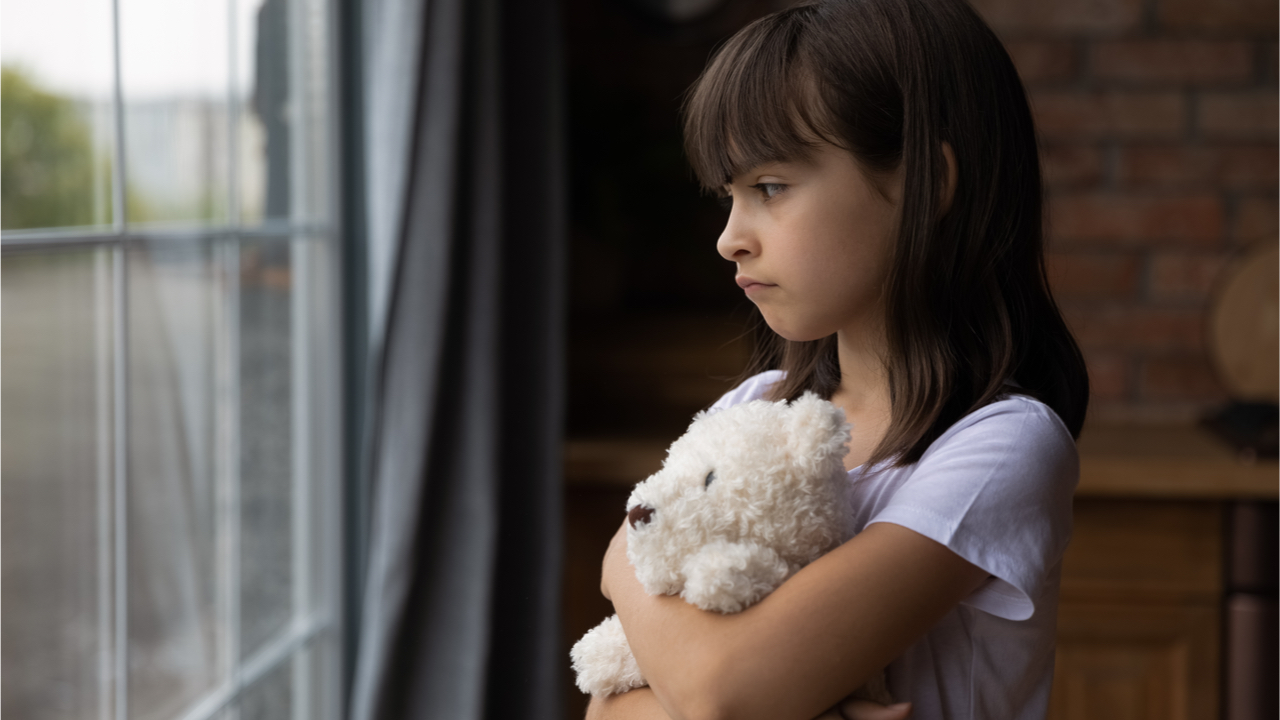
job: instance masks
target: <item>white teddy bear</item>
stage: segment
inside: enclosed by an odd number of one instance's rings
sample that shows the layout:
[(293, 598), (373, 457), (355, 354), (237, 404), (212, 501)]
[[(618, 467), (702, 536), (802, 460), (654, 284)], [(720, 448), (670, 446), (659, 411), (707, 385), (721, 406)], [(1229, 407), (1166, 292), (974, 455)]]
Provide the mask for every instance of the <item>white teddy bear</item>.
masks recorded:
[[(699, 412), (684, 435), (671, 444), (662, 469), (636, 486), (628, 501), (627, 556), (645, 590), (651, 594), (677, 594), (698, 608), (723, 613), (738, 612), (761, 600), (795, 572), (851, 537), (847, 474), (843, 466), (850, 430), (842, 410), (810, 392), (791, 402), (750, 401), (713, 414)], [(587, 694), (609, 695), (648, 685), (633, 657), (616, 614), (585, 634), (570, 651), (579, 689)], [(869, 693), (858, 693), (885, 702), (882, 674)]]

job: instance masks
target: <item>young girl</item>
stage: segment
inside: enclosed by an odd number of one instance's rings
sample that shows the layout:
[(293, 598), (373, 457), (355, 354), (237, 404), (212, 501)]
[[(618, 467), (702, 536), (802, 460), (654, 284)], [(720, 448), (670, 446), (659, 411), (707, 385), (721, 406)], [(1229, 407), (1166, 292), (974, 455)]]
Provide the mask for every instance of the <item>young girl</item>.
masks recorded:
[(839, 702), (886, 665), (890, 690), (920, 720), (1027, 720), (1045, 717), (1052, 677), (1059, 568), (1071, 527), (1071, 498), (1079, 474), (1074, 440), (1083, 421), (1089, 391), (1083, 360), (1050, 295), (1043, 267), (1041, 182), (1032, 119), (1016, 70), (996, 37), (962, 0), (833, 0), (790, 8), (742, 29), (718, 52), (691, 92), (686, 111), (686, 150), (702, 183), (730, 199), (732, 211), (716, 249), (737, 267), (737, 280), (776, 336), (776, 346), (758, 356), (752, 376), (716, 403), (712, 411), (757, 398), (788, 400), (812, 389), (843, 409), (853, 428), (847, 464), (859, 534), (798, 573), (756, 606), (736, 615), (705, 613), (675, 597), (647, 596), (626, 560), (624, 523), (603, 563), (602, 591), (611, 598), (650, 687), (592, 703), (590, 717), (789, 719), (877, 716), (881, 711)]

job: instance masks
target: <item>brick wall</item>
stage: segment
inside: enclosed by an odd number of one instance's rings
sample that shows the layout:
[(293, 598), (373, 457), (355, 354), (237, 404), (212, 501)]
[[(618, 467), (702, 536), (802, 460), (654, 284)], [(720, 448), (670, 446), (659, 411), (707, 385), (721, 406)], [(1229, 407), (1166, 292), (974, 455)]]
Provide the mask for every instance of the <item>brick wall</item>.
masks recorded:
[(1226, 394), (1215, 378), (1205, 345), (1207, 309), (1211, 291), (1225, 266), (1257, 244), (1277, 242), (1277, 0), (971, 0), (1008, 47), (1029, 90), (1041, 137), (1049, 197), (1049, 266), (1054, 289), (1089, 363), (1094, 391), (1090, 416), (1097, 420), (1183, 421), (1223, 401)]

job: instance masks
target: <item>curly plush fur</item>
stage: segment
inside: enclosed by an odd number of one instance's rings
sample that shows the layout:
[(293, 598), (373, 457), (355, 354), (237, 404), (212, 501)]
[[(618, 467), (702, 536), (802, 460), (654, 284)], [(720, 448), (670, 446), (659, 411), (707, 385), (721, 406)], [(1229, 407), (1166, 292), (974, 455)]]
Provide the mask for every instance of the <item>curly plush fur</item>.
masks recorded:
[[(743, 403), (714, 414), (699, 413), (683, 436), (673, 443), (661, 470), (636, 486), (628, 501), (628, 557), (647, 593), (677, 595), (701, 609), (723, 613), (739, 612), (760, 600), (805, 565), (851, 537), (848, 508), (848, 483), (843, 464), (850, 432), (842, 410), (808, 392), (791, 403), (759, 400)], [(570, 651), (580, 690), (594, 695), (615, 694), (646, 685), (615, 614), (587, 633)], [(888, 699), (881, 693), (872, 693), (878, 699)]]

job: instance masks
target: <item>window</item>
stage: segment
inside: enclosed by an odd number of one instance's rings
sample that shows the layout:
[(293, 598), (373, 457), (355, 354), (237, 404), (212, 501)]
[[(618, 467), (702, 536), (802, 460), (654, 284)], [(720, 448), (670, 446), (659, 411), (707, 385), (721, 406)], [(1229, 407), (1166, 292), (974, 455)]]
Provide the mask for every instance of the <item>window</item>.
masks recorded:
[(3, 716), (36, 719), (305, 719), (337, 717), (340, 700), (338, 473), (340, 465), (336, 203), (329, 5), (323, 0), (0, 0), (5, 21), (0, 32), (2, 165), (0, 341), (2, 593)]

